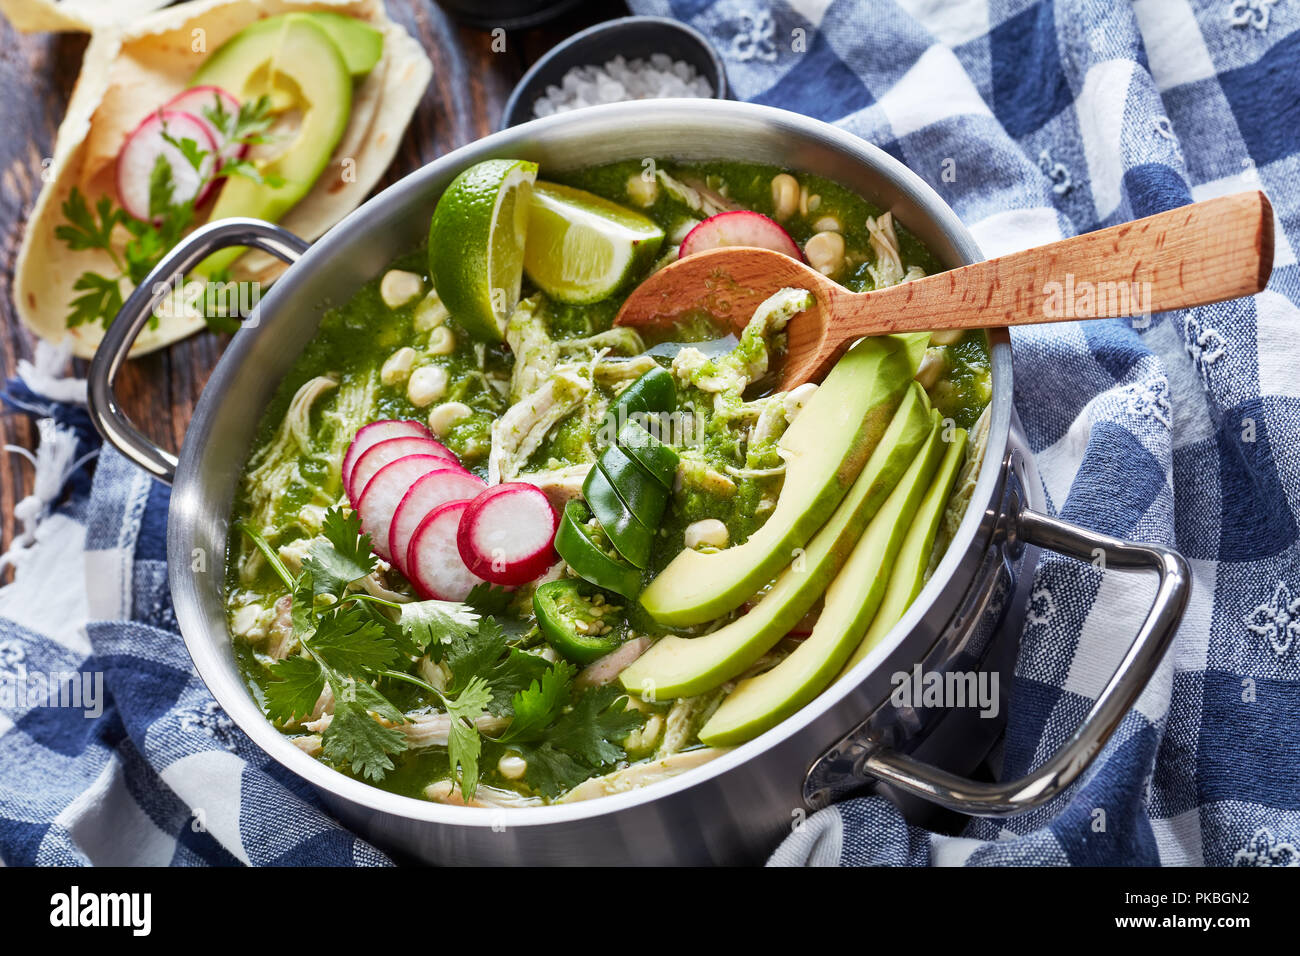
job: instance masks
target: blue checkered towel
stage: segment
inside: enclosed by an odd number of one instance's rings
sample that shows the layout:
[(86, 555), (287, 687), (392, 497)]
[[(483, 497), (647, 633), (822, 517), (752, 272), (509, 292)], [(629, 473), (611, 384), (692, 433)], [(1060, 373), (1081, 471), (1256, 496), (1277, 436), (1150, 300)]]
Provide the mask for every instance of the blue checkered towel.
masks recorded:
[[(1300, 506), (1300, 274), (1293, 249), (1300, 237), (1300, 3), (1295, 0), (1047, 0), (902, 0), (856, 4), (846, 0), (632, 0), (637, 12), (679, 16), (706, 32), (724, 56), (735, 95), (832, 120), (889, 150), (930, 182), (970, 225), (989, 256), (1241, 189), (1264, 188), (1278, 213), (1277, 252), (1270, 290), (1251, 300), (1157, 317), (1141, 332), (1114, 320), (1019, 330), (1014, 335), (1018, 404), (1053, 512), (1102, 531), (1175, 545), (1193, 562), (1195, 594), (1176, 643), (1149, 688), (1082, 782), (1046, 808), (1003, 823), (975, 821), (959, 839), (920, 832), (881, 798), (854, 799), (809, 817), (775, 852), (774, 863), (1194, 863), (1260, 865), (1300, 862), (1300, 581), (1295, 510)], [(101, 672), (104, 694), (87, 685), (83, 709), (0, 706), (0, 854), (6, 862), (382, 862), (384, 858), (328, 820), (307, 790), (264, 758), (224, 717), (192, 673), (171, 615), (161, 563), (166, 494), (105, 450), (88, 500), (80, 486), (45, 520), (52, 481), (25, 507), (33, 528), (16, 549), (17, 582), (0, 593), (0, 673)], [(1002, 770), (1022, 774), (1054, 750), (1076, 725), (1119, 659), (1151, 592), (1051, 555), (1038, 567), (1012, 694)], [(91, 442), (73, 405), (44, 403), (19, 384), (11, 399), (47, 418), (55, 473), (70, 472)]]

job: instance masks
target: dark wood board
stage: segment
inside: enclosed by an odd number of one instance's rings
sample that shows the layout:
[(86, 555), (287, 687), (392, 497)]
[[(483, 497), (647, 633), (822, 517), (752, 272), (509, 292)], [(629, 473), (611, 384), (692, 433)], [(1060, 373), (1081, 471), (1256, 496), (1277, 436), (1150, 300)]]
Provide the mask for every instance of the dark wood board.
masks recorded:
[[(559, 41), (597, 21), (628, 14), (624, 3), (592, 0), (539, 27), (506, 32), (504, 51), (494, 51), (492, 33), (459, 24), (431, 0), (386, 0), (389, 13), (420, 41), (433, 63), (433, 77), (381, 187), (443, 154), (496, 130), (506, 98), (529, 65)], [(15, 315), (11, 299), (12, 273), (23, 226), (39, 189), (43, 157), (51, 155), (55, 135), (78, 75), (87, 37), (74, 34), (21, 34), (0, 17), (0, 246), (0, 373), (6, 379), (16, 374), (18, 360), (31, 357), (35, 341)], [(195, 403), (225, 344), (225, 338), (205, 332), (151, 355), (129, 362), (119, 378), (118, 394), (125, 410), (151, 438), (170, 448), (179, 447)], [(31, 467), (20, 455), (8, 454), (0, 462), (0, 549), (7, 547), (14, 533), (13, 506), (31, 489)], [(11, 413), (0, 417), (0, 442), (34, 448), (36, 432), (27, 416)], [(76, 374), (85, 375), (85, 363), (77, 362)]]

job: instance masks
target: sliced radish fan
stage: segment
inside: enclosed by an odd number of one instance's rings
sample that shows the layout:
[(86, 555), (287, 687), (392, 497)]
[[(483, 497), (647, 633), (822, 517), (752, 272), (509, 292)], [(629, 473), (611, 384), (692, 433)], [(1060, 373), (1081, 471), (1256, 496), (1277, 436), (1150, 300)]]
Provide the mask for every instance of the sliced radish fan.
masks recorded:
[(430, 455), (408, 455), (386, 464), (375, 472), (355, 504), (363, 530), (370, 535), (372, 549), (387, 561), (393, 560), (388, 547), (390, 528), (398, 506), (412, 485), (421, 477), (434, 471), (443, 470), (459, 472), (458, 466), (449, 466), (445, 459)]
[(388, 464), (409, 455), (431, 455), (441, 459), (444, 467), (463, 470), (455, 459), (441, 453), (447, 451), (441, 445), (429, 439), (410, 437), (397, 437), (377, 443), (359, 457), (352, 468), (347, 488), (350, 500), (356, 505), (364, 495), (368, 483), (378, 471)]
[[(434, 441), (432, 434), (425, 426), (416, 421), (404, 420), (382, 420), (364, 426), (358, 430), (349, 446), (342, 463), (341, 470), (344, 488), (348, 487), (352, 467), (360, 456), (376, 444), (391, 438), (404, 437), (419, 437)], [(446, 457), (451, 457), (449, 450)]]
[(234, 95), (219, 87), (211, 85), (203, 85), (182, 91), (164, 105), (165, 110), (183, 111), (196, 117), (206, 125), (222, 163), (242, 157), (248, 148), (246, 143), (231, 143), (223, 130), (214, 123), (210, 117), (216, 114), (219, 107), (230, 119), (227, 129), (233, 128), (233, 121), (239, 114), (240, 102)]
[(801, 260), (803, 256), (800, 247), (780, 225), (770, 218), (759, 213), (747, 210), (735, 210), (717, 214), (702, 221), (692, 229), (681, 243), (679, 254), (681, 258), (711, 249), (727, 246), (746, 246), (767, 248)]
[[(191, 201), (200, 204), (214, 183), (211, 175), (217, 147), (209, 130), (211, 124), (190, 113), (176, 110), (160, 109), (146, 117), (129, 136), (118, 154), (116, 173), (116, 185), (121, 206), (131, 216), (142, 221), (152, 221), (150, 206), (151, 186), (155, 167), (161, 158), (170, 167), (172, 184), (171, 203), (175, 205)], [(199, 169), (195, 168), (178, 147), (164, 137), (177, 141), (192, 140), (200, 150), (207, 154)]]
[(552, 545), (559, 519), (543, 491), (530, 483), (515, 482), (493, 486), (478, 496), (467, 508), (462, 518), (457, 538), (459, 552), (469, 570), (492, 583), (504, 585), (518, 585), (536, 578), (558, 559)]
[(465, 565), (458, 548), (457, 539), (464, 512), (470, 507), (471, 502), (462, 500), (443, 504), (425, 517), (411, 538), (408, 553), (409, 578), (419, 594), (426, 599), (463, 601), (474, 586), (483, 581)]
[(409, 488), (397, 506), (389, 529), (388, 549), (394, 563), (409, 578), (413, 577), (408, 569), (408, 552), (411, 539), (421, 523), (432, 511), (449, 502), (462, 501), (467, 502), (486, 489), (485, 481), (471, 474), (450, 468), (431, 472), (417, 479)]

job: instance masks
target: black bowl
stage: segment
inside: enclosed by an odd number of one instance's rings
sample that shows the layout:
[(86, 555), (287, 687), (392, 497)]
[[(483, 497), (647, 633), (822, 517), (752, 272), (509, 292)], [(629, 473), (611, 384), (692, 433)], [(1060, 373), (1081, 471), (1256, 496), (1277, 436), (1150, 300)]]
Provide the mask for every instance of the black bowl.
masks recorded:
[(485, 6), (482, 0), (437, 0), (438, 4), (459, 21), (474, 27), (486, 30), (499, 27), (505, 29), (521, 29), (535, 26), (557, 17), (578, 5), (582, 0), (494, 0)]
[(574, 67), (602, 65), (620, 54), (628, 60), (649, 58), (653, 54), (662, 53), (689, 64), (714, 87), (714, 98), (727, 98), (725, 69), (722, 60), (703, 35), (691, 27), (671, 19), (647, 16), (631, 16), (601, 23), (576, 34), (551, 49), (530, 68), (513, 90), (505, 106), (500, 127), (504, 129), (534, 119), (533, 108), (548, 86), (560, 84), (564, 76)]

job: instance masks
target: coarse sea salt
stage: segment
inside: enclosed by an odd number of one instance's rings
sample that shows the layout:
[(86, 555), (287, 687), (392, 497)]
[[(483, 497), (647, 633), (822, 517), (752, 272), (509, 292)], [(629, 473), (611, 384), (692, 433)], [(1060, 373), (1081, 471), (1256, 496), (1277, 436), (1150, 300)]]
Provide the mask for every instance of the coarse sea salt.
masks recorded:
[(700, 76), (692, 65), (684, 61), (674, 60), (666, 54), (656, 53), (647, 58), (627, 60), (620, 54), (602, 65), (587, 65), (574, 67), (565, 74), (559, 85), (549, 85), (544, 94), (534, 102), (534, 116), (543, 117), (587, 106), (652, 98), (681, 97), (709, 98), (714, 95), (713, 87), (707, 78)]

